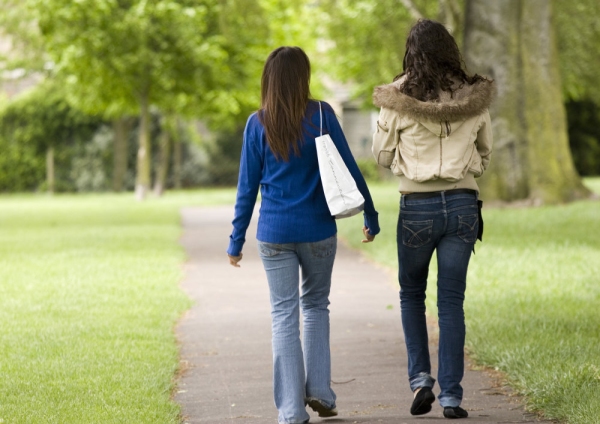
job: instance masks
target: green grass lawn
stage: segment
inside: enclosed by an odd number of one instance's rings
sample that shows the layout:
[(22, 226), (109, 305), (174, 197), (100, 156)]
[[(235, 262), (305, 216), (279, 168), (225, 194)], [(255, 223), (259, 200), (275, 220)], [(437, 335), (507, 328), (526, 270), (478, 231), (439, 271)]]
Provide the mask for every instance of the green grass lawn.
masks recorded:
[[(177, 241), (181, 233), (178, 210), (185, 205), (234, 203), (234, 189), (168, 193), (164, 198), (135, 203), (131, 195), (21, 196), (0, 196), (0, 423), (179, 423), (179, 407), (170, 400), (178, 364), (173, 325), (190, 303), (178, 286), (184, 254)], [(600, 330), (600, 202), (584, 201), (561, 206), (515, 209), (483, 209), (486, 226), (484, 242), (478, 244), (470, 266), (466, 306), (469, 351), (476, 361), (504, 372), (532, 409), (545, 411), (546, 415), (579, 424), (600, 423)], [(340, 221), (340, 235), (386, 266), (396, 268), (395, 232), (399, 197), (394, 183), (370, 185), (381, 217), (382, 234), (370, 245), (361, 245), (361, 217)], [(435, 290), (428, 291), (428, 309), (435, 316)], [(600, 193), (600, 178), (585, 182)]]
[(171, 401), (174, 378), (178, 365), (178, 353), (173, 328), (181, 313), (191, 305), (179, 287), (184, 252), (177, 242), (181, 234), (179, 209), (182, 205), (233, 203), (235, 195), (234, 189), (168, 193), (163, 199), (150, 199), (142, 203), (135, 202), (132, 194), (112, 195), (0, 196), (0, 423), (67, 423), (179, 423), (179, 407)]
[[(472, 357), (479, 363), (500, 370), (520, 393), (525, 395), (525, 401), (530, 409), (541, 411), (547, 416), (575, 424), (600, 423), (600, 201), (580, 201), (572, 204), (534, 208), (484, 208), (485, 231), (483, 243), (478, 243), (470, 265), (465, 307), (467, 322), (467, 344)], [(370, 184), (380, 217), (382, 232), (372, 244), (359, 246), (372, 258), (391, 268), (397, 268), (395, 237), (399, 198), (394, 183)], [(339, 234), (358, 248), (361, 238), (360, 229), (362, 218), (356, 217), (340, 221)], [(435, 301), (436, 267), (432, 265), (428, 294), (428, 310), (435, 317)], [(585, 180), (589, 187), (600, 194), (600, 178)]]

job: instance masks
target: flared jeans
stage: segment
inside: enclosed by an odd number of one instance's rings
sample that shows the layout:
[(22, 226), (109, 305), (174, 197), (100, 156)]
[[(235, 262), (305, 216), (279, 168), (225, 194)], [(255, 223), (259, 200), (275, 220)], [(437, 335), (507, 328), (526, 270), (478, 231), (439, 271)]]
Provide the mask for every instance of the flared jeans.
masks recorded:
[(462, 380), (464, 372), (465, 323), (463, 305), (465, 295), (467, 270), (478, 232), (478, 210), (476, 193), (470, 194), (462, 190), (455, 194), (451, 191), (439, 192), (430, 197), (405, 195), (401, 196), (397, 233), (401, 315), (408, 357), (408, 373), (410, 386), (413, 391), (421, 387), (433, 387), (436, 380), (431, 375), (429, 344), (425, 311), (425, 302), (429, 265), (435, 250), (437, 257), (438, 272), (437, 279), (437, 301), (439, 325), (438, 382), (440, 387), (439, 402), (442, 407), (459, 406), (463, 396)]
[[(270, 291), (272, 327), (273, 373), (275, 404), (279, 412), (279, 423), (292, 424), (308, 422), (310, 417), (305, 408), (305, 399), (314, 397), (328, 408), (335, 407), (336, 396), (330, 386), (331, 378), (329, 304), (332, 271), (337, 247), (337, 237), (333, 236), (324, 240), (312, 243), (300, 243), (278, 244), (259, 242), (259, 251), (266, 273)], [(303, 323), (303, 344), (300, 339), (300, 306), (302, 311)]]

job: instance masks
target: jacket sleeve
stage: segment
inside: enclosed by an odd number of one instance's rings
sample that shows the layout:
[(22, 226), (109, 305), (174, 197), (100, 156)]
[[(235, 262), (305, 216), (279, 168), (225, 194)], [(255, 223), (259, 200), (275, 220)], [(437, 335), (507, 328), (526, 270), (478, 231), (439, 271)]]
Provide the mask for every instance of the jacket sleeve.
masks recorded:
[(380, 231), (378, 219), (378, 213), (376, 210), (366, 182), (353, 156), (341, 127), (333, 110), (328, 104), (328, 107), (324, 107), (324, 115), (326, 122), (326, 126), (333, 141), (350, 173), (355, 181), (358, 188), (365, 200), (365, 206), (363, 214), (364, 221), (364, 225), (368, 228), (371, 235), (377, 235)]
[(477, 134), (476, 145), (477, 150), (482, 160), (482, 171), (487, 169), (491, 158), (492, 150), (493, 139), (491, 121), (489, 110), (484, 113), (482, 124)]
[(373, 136), (373, 141), (372, 152), (377, 163), (381, 166), (387, 168), (391, 168), (398, 142), (397, 122), (398, 118), (397, 114), (393, 111), (385, 108), (381, 108), (376, 130)]

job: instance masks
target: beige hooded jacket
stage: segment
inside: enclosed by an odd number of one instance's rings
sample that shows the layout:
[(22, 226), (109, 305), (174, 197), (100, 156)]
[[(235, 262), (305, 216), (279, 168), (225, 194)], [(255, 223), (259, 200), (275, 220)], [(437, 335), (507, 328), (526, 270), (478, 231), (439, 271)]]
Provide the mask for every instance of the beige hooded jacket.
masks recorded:
[(494, 83), (487, 81), (479, 81), (472, 85), (465, 84), (457, 87), (451, 97), (449, 92), (441, 92), (439, 100), (435, 102), (423, 102), (402, 93), (398, 90), (404, 79), (400, 79), (393, 83), (375, 88), (373, 97), (375, 105), (381, 108), (376, 131), (373, 137), (373, 153), (378, 164), (391, 169), (394, 174), (400, 177), (400, 191), (404, 193), (437, 191), (464, 188), (479, 190), (474, 177), (480, 177), (489, 164), (492, 149), (492, 136), (490, 116), (488, 110), (494, 95)]

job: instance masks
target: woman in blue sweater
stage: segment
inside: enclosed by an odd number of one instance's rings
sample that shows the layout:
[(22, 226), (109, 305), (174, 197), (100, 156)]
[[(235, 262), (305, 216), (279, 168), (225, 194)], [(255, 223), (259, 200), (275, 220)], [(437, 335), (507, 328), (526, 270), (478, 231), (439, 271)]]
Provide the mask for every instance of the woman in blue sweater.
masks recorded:
[[(319, 134), (320, 123), (319, 102), (310, 100), (310, 63), (305, 53), (299, 47), (280, 47), (272, 52), (265, 63), (261, 84), (261, 109), (249, 117), (244, 133), (233, 228), (227, 252), (231, 265), (238, 267), (246, 234), (260, 187), (261, 201), (257, 234), (260, 255), (265, 269), (270, 290), (274, 371), (274, 395), (280, 423), (306, 423), (310, 418), (304, 406), (309, 406), (323, 418), (337, 415), (335, 394), (330, 386), (331, 375), (329, 337), (329, 296), (332, 271), (337, 245), (335, 220), (329, 212), (320, 177), (315, 141)], [(329, 133), (365, 199), (363, 242), (371, 242), (379, 231), (378, 216), (366, 184), (353, 157), (331, 106), (321, 101), (323, 112), (323, 133)], [(303, 314), (303, 343), (300, 342), (300, 306)]]

